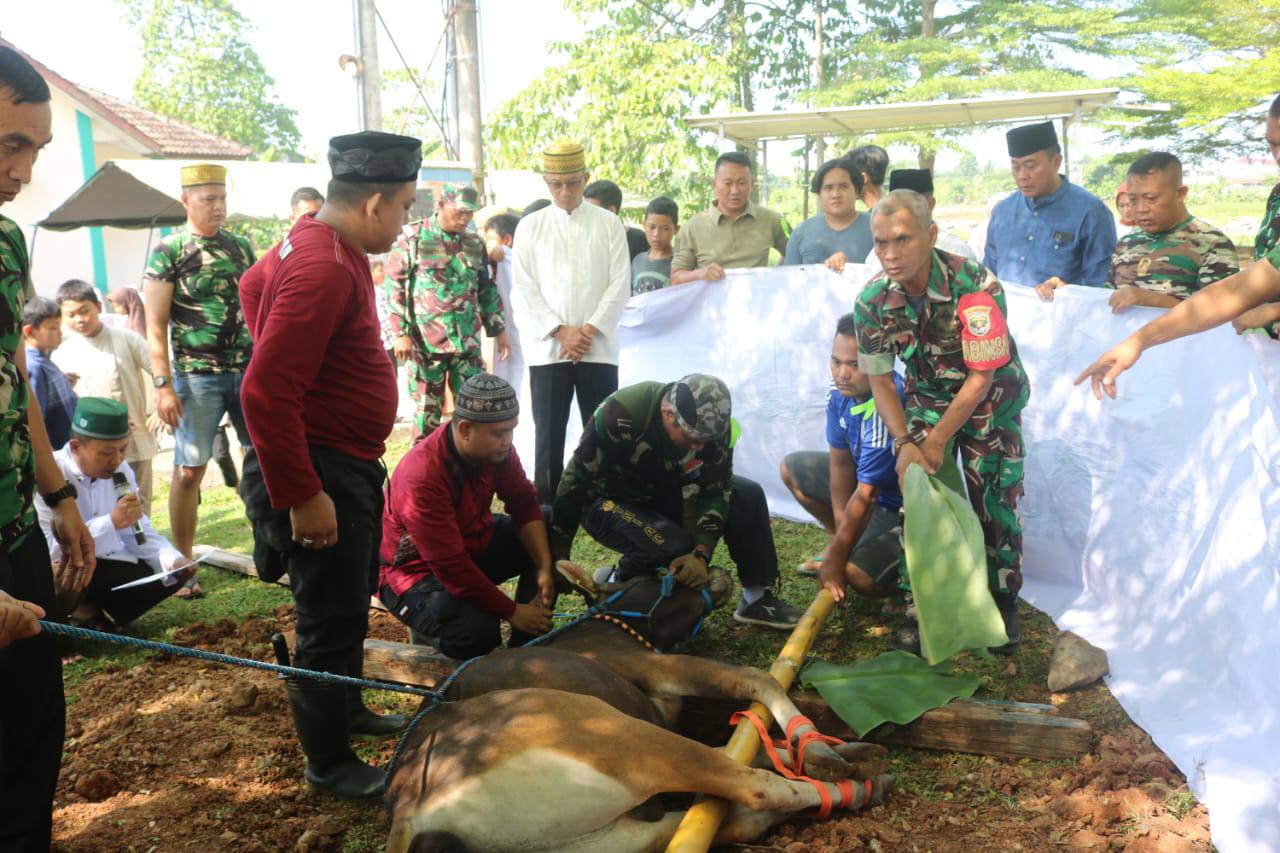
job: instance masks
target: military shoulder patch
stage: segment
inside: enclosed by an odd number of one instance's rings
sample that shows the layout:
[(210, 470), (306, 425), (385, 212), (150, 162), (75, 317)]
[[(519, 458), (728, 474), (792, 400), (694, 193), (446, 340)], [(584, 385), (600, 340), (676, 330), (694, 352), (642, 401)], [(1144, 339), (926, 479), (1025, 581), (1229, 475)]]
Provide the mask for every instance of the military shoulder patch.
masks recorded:
[(976, 292), (964, 295), (959, 299), (958, 309), (961, 325), (962, 351), (964, 362), (968, 367), (979, 370), (991, 370), (1007, 364), (1011, 357), (1010, 338), (1005, 317), (991, 295), (985, 292)]

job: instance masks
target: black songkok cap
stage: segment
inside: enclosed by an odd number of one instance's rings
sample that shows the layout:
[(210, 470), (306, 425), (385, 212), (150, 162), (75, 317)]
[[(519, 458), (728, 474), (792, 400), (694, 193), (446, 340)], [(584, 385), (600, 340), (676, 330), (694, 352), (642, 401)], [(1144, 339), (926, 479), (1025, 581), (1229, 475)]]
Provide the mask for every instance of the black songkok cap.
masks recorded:
[(417, 181), (422, 158), (420, 140), (412, 137), (373, 131), (366, 131), (331, 138), (327, 155), (333, 179), (354, 183), (404, 183)]
[(1058, 145), (1058, 139), (1054, 125), (1050, 120), (1042, 123), (1020, 126), (1009, 130), (1006, 135), (1009, 157), (1014, 158), (1025, 157)]
[(931, 171), (927, 169), (896, 169), (891, 172), (889, 180), (889, 192), (901, 189), (911, 190), (924, 195), (933, 194), (934, 188)]

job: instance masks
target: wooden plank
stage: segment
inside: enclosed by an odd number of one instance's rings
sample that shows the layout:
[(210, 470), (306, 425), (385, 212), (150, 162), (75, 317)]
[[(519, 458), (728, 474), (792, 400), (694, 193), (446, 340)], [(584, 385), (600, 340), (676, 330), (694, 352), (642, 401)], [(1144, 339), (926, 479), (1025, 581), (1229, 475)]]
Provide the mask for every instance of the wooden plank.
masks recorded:
[(392, 642), (369, 638), (364, 641), (364, 676), (369, 678), (431, 688), (454, 670), (457, 661), (441, 654), (431, 647)]
[[(1043, 706), (973, 700), (955, 700), (946, 706), (928, 711), (912, 723), (902, 726), (887, 724), (870, 733), (866, 740), (888, 744), (946, 751), (1046, 759), (1077, 757), (1087, 753), (1092, 748), (1093, 730), (1087, 722), (1046, 713)], [(741, 703), (692, 698), (686, 700), (680, 730), (682, 734), (713, 745), (723, 743), (728, 733), (727, 720)], [(791, 695), (799, 710), (811, 719), (821, 732), (850, 740), (859, 739), (815, 691), (793, 690)]]
[[(946, 751), (1046, 759), (1079, 757), (1091, 751), (1093, 739), (1093, 728), (1085, 721), (1058, 716), (1053, 706), (992, 700), (958, 700), (929, 711), (912, 723), (902, 726), (887, 724), (874, 731), (865, 739), (887, 744)], [(364, 671), (368, 677), (431, 688), (452, 669), (456, 662), (429, 647), (369, 639), (365, 640)], [(726, 721), (743, 703), (693, 697), (686, 699), (678, 731), (684, 735), (714, 746), (725, 744), (731, 731)], [(859, 739), (815, 691), (793, 690), (791, 695), (800, 711), (812, 719), (822, 732), (849, 740)]]
[[(204, 561), (207, 565), (255, 578), (259, 577), (252, 557), (241, 553), (204, 545), (198, 545), (193, 549), (196, 556), (200, 557), (207, 553), (212, 554)], [(370, 596), (370, 608), (386, 611), (385, 605), (375, 596)], [(280, 585), (289, 586), (290, 581), (286, 573), (274, 582)]]

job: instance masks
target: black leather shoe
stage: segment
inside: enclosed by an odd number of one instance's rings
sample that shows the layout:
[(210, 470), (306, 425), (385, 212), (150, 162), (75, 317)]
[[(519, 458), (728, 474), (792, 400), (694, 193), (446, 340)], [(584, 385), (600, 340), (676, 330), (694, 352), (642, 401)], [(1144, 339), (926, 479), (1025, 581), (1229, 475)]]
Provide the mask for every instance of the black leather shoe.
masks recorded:
[(350, 747), (346, 687), (299, 679), (285, 679), (285, 685), (297, 733), (306, 757), (305, 777), (312, 786), (341, 799), (354, 800), (372, 800), (381, 797), (385, 788), (386, 776), (385, 772), (362, 762)]
[(990, 648), (990, 653), (1002, 655), (1011, 655), (1016, 652), (1022, 641), (1022, 635), (1017, 607), (1017, 595), (1006, 596), (1002, 594), (996, 597), (996, 602), (1004, 623), (1008, 642), (1001, 646)]
[(902, 624), (893, 632), (890, 641), (890, 647), (895, 650), (904, 651), (917, 656), (921, 656), (921, 642), (919, 628), (914, 609), (912, 607), (904, 617)]

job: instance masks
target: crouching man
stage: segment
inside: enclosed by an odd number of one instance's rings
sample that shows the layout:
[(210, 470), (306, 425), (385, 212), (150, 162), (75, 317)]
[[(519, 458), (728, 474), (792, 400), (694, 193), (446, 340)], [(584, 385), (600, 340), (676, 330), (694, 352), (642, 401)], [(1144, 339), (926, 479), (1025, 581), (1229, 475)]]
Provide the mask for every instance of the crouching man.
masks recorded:
[(778, 599), (771, 589), (778, 579), (777, 556), (763, 489), (753, 481), (732, 474), (731, 399), (727, 386), (717, 377), (693, 373), (674, 383), (641, 382), (612, 393), (597, 409), (560, 481), (552, 514), (552, 549), (557, 559), (567, 559), (579, 525), (604, 546), (622, 553), (614, 578), (621, 581), (664, 568), (695, 589), (703, 583), (717, 543), (723, 537), (738, 568), (744, 596), (733, 617), (740, 622), (784, 630), (792, 629), (804, 612)]
[[(435, 429), (403, 458), (392, 476), (383, 518), (379, 596), (390, 611), (447, 656), (463, 660), (485, 654), (501, 645), (500, 622), (510, 623), (512, 647), (549, 631), (555, 594), (546, 522), (534, 488), (526, 476), (512, 443), (519, 412), (515, 391), (505, 380), (484, 372), (466, 379), (456, 397), (453, 419)], [(513, 577), (519, 578), (514, 602), (496, 585)], [(506, 514), (495, 515), (491, 509), (495, 495), (503, 502)]]
[[(128, 624), (179, 589), (190, 573), (180, 572), (157, 581), (117, 590), (117, 586), (167, 571), (190, 562), (154, 529), (139, 500), (136, 476), (124, 458), (130, 447), (131, 427), (126, 406), (118, 401), (97, 397), (80, 397), (74, 409), (69, 442), (53, 454), (60, 471), (75, 488), (77, 500), (94, 541), (99, 564), (87, 586), (77, 589), (59, 570), (63, 549), (50, 529), (52, 512), (41, 496), (36, 498), (36, 508), (55, 569), (55, 585), (60, 608), (85, 626), (109, 631)], [(113, 481), (117, 474), (127, 482), (127, 493), (121, 495)]]

